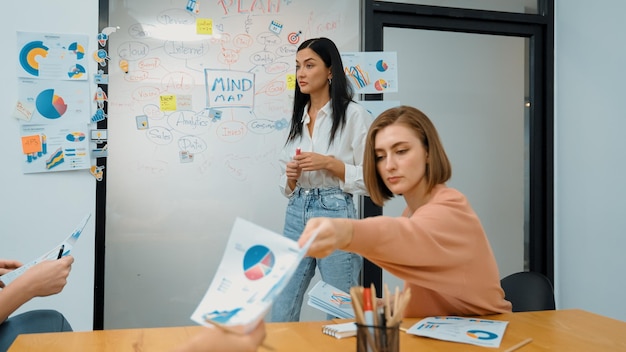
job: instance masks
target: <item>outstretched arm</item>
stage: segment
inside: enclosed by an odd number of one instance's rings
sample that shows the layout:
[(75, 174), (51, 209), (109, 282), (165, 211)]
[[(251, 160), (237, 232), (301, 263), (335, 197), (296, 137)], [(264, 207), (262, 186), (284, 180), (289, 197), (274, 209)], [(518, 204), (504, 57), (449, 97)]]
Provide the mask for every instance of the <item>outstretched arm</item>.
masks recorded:
[[(40, 263), (27, 270), (20, 276), (0, 291), (0, 322), (4, 322), (12, 313), (25, 303), (35, 297), (40, 297), (52, 295), (58, 293), (64, 288), (74, 260), (72, 256), (66, 256), (57, 260), (47, 260)], [(8, 263), (16, 263), (11, 261), (0, 261), (6, 273)]]
[(307, 256), (318, 258), (326, 257), (338, 249), (343, 249), (351, 243), (353, 236), (353, 225), (351, 219), (331, 218), (312, 218), (307, 223), (303, 232), (298, 241), (300, 247), (304, 246), (312, 235), (317, 234), (307, 252)]

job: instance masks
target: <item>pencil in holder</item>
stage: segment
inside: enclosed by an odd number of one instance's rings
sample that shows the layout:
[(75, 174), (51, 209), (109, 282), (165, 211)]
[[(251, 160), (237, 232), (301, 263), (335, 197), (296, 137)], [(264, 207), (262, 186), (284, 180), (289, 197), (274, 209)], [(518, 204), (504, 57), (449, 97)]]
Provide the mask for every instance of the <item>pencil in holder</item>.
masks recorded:
[(400, 324), (393, 326), (387, 326), (365, 325), (356, 323), (357, 329), (357, 352), (399, 352), (399, 338)]

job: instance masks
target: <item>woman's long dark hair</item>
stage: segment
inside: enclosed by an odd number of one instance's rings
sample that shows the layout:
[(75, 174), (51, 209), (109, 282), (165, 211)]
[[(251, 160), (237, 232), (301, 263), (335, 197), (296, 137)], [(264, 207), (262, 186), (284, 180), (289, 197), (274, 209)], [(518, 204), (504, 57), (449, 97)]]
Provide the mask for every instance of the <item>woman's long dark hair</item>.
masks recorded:
[[(334, 42), (327, 38), (322, 37), (305, 40), (298, 48), (298, 51), (309, 48), (319, 55), (327, 67), (331, 68), (332, 78), (332, 82), (329, 88), (329, 92), (332, 104), (332, 116), (333, 122), (329, 142), (329, 146), (333, 143), (337, 131), (344, 128), (346, 121), (346, 110), (353, 97), (353, 91), (346, 78), (341, 57), (339, 51)], [(295, 89), (294, 103), (290, 131), (286, 143), (294, 140), (302, 136), (303, 127), (301, 121), (306, 104), (310, 102), (310, 95), (302, 93), (297, 83)]]

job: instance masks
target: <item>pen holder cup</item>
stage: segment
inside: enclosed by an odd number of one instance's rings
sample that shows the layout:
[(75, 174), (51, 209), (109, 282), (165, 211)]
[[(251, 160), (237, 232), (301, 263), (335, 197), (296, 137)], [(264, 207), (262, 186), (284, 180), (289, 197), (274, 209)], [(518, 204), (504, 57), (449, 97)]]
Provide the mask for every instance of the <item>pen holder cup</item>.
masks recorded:
[(399, 338), (400, 324), (391, 327), (383, 326), (371, 326), (359, 324), (357, 322), (357, 352), (399, 352)]

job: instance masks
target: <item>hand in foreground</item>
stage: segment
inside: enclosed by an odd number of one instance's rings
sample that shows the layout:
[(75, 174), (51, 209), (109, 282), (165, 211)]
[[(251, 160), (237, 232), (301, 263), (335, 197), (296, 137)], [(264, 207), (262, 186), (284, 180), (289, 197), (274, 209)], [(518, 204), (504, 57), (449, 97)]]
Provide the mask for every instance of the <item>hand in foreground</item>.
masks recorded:
[(327, 256), (336, 250), (345, 248), (352, 241), (353, 233), (353, 228), (351, 220), (347, 219), (331, 218), (313, 218), (308, 221), (304, 230), (298, 241), (299, 246), (303, 247), (312, 236), (316, 233), (318, 234), (307, 251), (307, 255), (316, 258), (322, 258)]
[(46, 260), (41, 262), (25, 271), (21, 276), (16, 279), (12, 284), (16, 284), (23, 285), (23, 289), (27, 290), (32, 297), (41, 297), (59, 293), (67, 283), (67, 278), (71, 270), (71, 266), (74, 261), (73, 257), (69, 255), (56, 260)]
[(229, 332), (225, 330), (217, 328), (207, 328), (194, 336), (186, 343), (174, 351), (178, 352), (211, 352), (215, 351), (224, 352), (241, 352), (256, 351), (262, 343), (265, 338), (266, 334), (264, 322), (262, 320), (254, 330), (247, 334), (243, 334), (235, 332)]
[[(18, 268), (23, 265), (22, 263), (16, 260), (0, 259), (0, 276), (5, 274)], [(4, 284), (1, 280), (0, 283), (0, 288), (4, 288)]]

